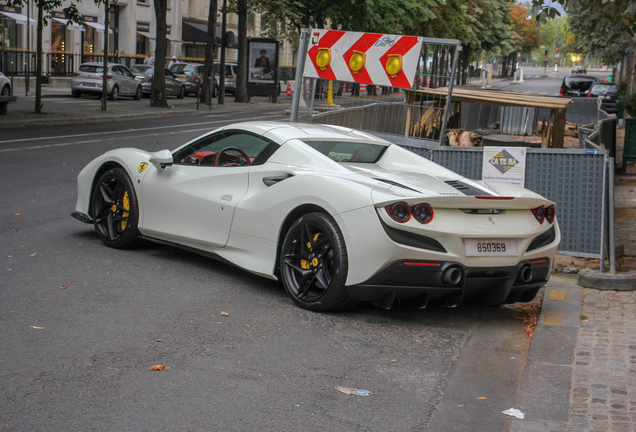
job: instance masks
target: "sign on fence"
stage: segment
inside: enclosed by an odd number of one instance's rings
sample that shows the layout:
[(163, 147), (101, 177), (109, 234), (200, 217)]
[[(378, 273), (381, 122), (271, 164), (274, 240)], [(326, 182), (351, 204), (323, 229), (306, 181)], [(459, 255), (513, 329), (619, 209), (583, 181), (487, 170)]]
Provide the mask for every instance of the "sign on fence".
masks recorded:
[(484, 148), (482, 162), (482, 180), (504, 181), (518, 186), (525, 187), (526, 148), (520, 147), (493, 147), (489, 146)]

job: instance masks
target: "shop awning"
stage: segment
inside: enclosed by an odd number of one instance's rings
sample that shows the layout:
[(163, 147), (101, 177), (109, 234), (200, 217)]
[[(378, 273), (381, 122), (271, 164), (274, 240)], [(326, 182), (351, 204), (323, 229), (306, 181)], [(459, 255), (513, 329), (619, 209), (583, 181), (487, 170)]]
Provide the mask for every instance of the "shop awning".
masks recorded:
[(145, 32), (137, 31), (137, 33), (149, 39), (153, 40), (157, 39), (151, 33), (147, 32)]
[(37, 21), (33, 19), (28, 19), (28, 17), (24, 15), (16, 13), (0, 11), (0, 14), (4, 15), (10, 18), (15, 20), (18, 24), (26, 24), (28, 20), (31, 25), (37, 25)]
[[(95, 29), (99, 32), (104, 32), (105, 28), (105, 26), (98, 23), (90, 22), (85, 22), (86, 25), (91, 27)], [(109, 29), (109, 34), (113, 34), (113, 30), (111, 29)]]
[(68, 24), (69, 20), (68, 19), (60, 18), (53, 18), (51, 19), (62, 24), (66, 26), (70, 29), (73, 30), (77, 30), (84, 31), (84, 27), (76, 23)]
[[(207, 32), (208, 28), (207, 24), (182, 21), (182, 39), (184, 43), (207, 44)], [(226, 38), (227, 48), (237, 48), (236, 39), (231, 31), (225, 33), (229, 36)], [(220, 26), (215, 26), (216, 42), (219, 47), (221, 44), (222, 30)]]

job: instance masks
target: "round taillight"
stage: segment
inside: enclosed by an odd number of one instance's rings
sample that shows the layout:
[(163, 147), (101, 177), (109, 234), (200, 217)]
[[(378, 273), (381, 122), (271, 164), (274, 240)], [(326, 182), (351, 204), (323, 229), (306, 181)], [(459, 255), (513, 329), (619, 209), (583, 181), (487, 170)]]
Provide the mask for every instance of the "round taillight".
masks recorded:
[(545, 216), (545, 206), (541, 206), (531, 210), (538, 222), (541, 224), (543, 223)]
[(408, 204), (404, 202), (399, 202), (385, 207), (388, 214), (391, 218), (397, 222), (401, 223), (405, 223), (409, 220), (411, 215)]
[(555, 214), (556, 214), (554, 205), (551, 205), (545, 209), (545, 219), (551, 224), (554, 222), (555, 218)]
[(428, 204), (424, 203), (425, 204), (419, 204), (415, 206), (410, 210), (414, 218), (419, 222), (423, 224), (427, 224), (432, 220), (433, 216), (433, 211), (432, 207)]

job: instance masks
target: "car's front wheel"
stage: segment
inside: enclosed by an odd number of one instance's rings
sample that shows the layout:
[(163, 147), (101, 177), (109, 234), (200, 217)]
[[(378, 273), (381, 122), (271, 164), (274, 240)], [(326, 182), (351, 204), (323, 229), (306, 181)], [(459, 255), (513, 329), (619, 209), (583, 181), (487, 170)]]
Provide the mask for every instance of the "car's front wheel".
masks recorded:
[(133, 184), (125, 170), (121, 168), (112, 168), (105, 172), (96, 183), (93, 191), (91, 203), (91, 213), (96, 231), (103, 243), (110, 247), (119, 249), (132, 247), (137, 243), (139, 234), (138, 227), (139, 207)]
[(110, 100), (117, 100), (119, 96), (119, 91), (117, 86), (114, 86), (109, 97)]
[(134, 100), (140, 100), (142, 97), (142, 90), (141, 86), (138, 86), (135, 93)]
[(81, 92), (78, 90), (72, 90), (72, 96), (75, 98), (80, 98), (81, 96)]
[(185, 86), (181, 86), (180, 90), (177, 96), (178, 99), (183, 99), (185, 96)]
[(295, 304), (302, 308), (314, 311), (325, 311), (342, 309), (350, 307), (356, 303), (348, 295), (345, 285), (348, 269), (348, 260), (346, 247), (343, 236), (336, 222), (329, 216), (323, 213), (309, 213), (296, 220), (288, 231), (283, 242), (280, 258), (280, 269), (283, 285)]
[(3, 96), (10, 96), (11, 90), (9, 85), (8, 84), (3, 87), (1, 92), (0, 94)]

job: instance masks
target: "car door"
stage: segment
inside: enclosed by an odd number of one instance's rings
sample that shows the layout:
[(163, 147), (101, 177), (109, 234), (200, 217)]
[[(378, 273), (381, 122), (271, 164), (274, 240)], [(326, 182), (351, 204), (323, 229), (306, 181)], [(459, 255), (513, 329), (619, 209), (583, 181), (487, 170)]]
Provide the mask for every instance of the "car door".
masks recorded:
[(141, 210), (140, 229), (144, 235), (201, 249), (208, 250), (222, 247), (226, 245), (229, 235), (236, 205), (247, 192), (248, 184), (249, 163), (240, 164), (241, 154), (233, 150), (226, 150), (219, 158), (220, 165), (214, 165), (218, 153), (227, 148), (240, 148), (251, 160), (271, 143), (262, 137), (242, 131), (223, 131), (208, 135), (173, 153), (174, 164), (163, 169), (153, 166), (148, 167), (149, 171), (141, 183)]
[(178, 83), (180, 86), (181, 82), (175, 79), (177, 78), (167, 69), (166, 68), (165, 75), (166, 95), (174, 96), (178, 94)]
[(122, 79), (125, 83), (126, 89), (126, 95), (135, 95), (137, 89), (138, 83), (135, 79), (134, 75), (129, 69), (124, 66), (119, 66), (122, 74)]

